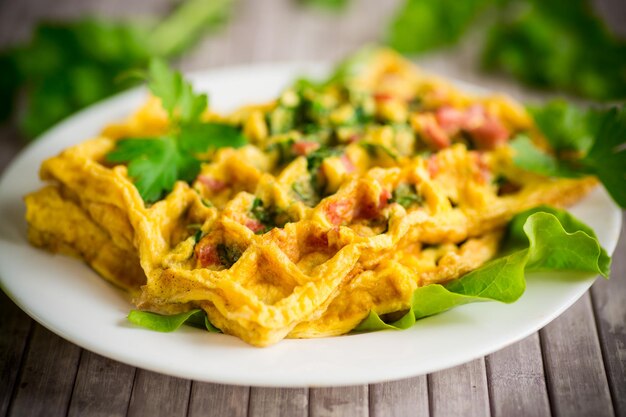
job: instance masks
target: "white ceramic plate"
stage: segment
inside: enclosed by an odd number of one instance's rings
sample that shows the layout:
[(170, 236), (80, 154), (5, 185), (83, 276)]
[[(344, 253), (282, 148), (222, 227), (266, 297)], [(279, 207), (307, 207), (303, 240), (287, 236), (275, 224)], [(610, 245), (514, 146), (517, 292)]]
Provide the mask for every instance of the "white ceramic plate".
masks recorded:
[[(123, 118), (140, 105), (146, 96), (145, 90), (139, 89), (120, 95), (88, 109), (55, 127), (21, 154), (7, 170), (0, 183), (0, 283), (3, 289), (20, 307), (41, 324), (66, 339), (96, 353), (135, 366), (184, 378), (230, 384), (269, 386), (329, 386), (372, 383), (423, 374), (460, 364), (493, 352), (521, 339), (543, 327), (575, 302), (593, 283), (595, 277), (590, 275), (546, 275), (529, 277), (527, 291), (519, 301), (510, 305), (493, 302), (468, 305), (420, 321), (407, 331), (389, 331), (311, 340), (286, 340), (267, 348), (254, 348), (234, 337), (210, 333), (187, 327), (173, 333), (159, 333), (131, 326), (125, 318), (132, 305), (124, 294), (104, 281), (80, 261), (33, 248), (27, 242), (22, 195), (41, 187), (36, 173), (42, 160), (71, 145), (97, 134), (107, 123)], [(212, 105), (219, 110), (229, 111), (238, 105), (273, 98), (294, 76), (322, 72), (324, 67), (305, 64), (260, 65), (211, 71), (193, 76), (197, 88), (210, 92)], [(621, 218), (619, 209), (614, 205), (604, 190), (599, 188), (571, 211), (592, 227), (607, 250), (613, 252), (619, 236)]]

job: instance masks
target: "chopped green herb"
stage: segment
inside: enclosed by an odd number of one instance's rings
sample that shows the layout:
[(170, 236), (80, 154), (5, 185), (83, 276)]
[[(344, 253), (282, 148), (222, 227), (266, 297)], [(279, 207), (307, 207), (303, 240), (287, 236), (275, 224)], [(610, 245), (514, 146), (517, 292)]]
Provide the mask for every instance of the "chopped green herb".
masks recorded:
[(227, 268), (229, 268), (236, 263), (241, 256), (243, 252), (238, 248), (231, 245), (226, 245), (221, 243), (217, 245), (217, 251), (220, 262)]
[(343, 154), (343, 150), (338, 148), (333, 148), (322, 146), (321, 147), (307, 155), (307, 169), (310, 175), (311, 181), (311, 186), (317, 196), (322, 196), (322, 192), (323, 184), (321, 180), (319, 170), (323, 162), (326, 158), (338, 156)]
[(297, 198), (301, 201), (306, 205), (310, 207), (314, 207), (319, 201), (319, 197), (315, 191), (312, 185), (310, 179), (305, 181), (300, 181), (292, 183), (292, 191), (296, 194)]
[(417, 193), (414, 186), (409, 184), (400, 184), (393, 192), (391, 201), (399, 204), (406, 209), (414, 205), (421, 205), (424, 201), (422, 196)]
[(202, 238), (204, 235), (204, 234), (201, 229), (199, 229), (195, 232), (194, 237), (194, 242), (195, 244), (199, 243)]
[(270, 144), (266, 147), (266, 151), (270, 152), (274, 151), (278, 151), (278, 164), (281, 165), (289, 162), (294, 159), (295, 156), (292, 149), (295, 142), (295, 138), (288, 138)]
[(368, 142), (359, 142), (359, 145), (366, 150), (369, 156), (373, 158), (379, 158), (382, 156), (386, 156), (394, 160), (398, 159), (398, 156), (395, 151), (394, 151), (388, 147), (381, 144), (374, 143)]
[(270, 225), (273, 219), (271, 218), (273, 217), (269, 210), (265, 208), (262, 200), (258, 198), (255, 198), (251, 207), (250, 212), (255, 218), (265, 225)]
[(333, 148), (322, 146), (321, 147), (312, 152), (307, 155), (307, 168), (310, 173), (314, 174), (318, 171), (322, 163), (326, 158), (339, 156), (343, 154), (343, 150), (338, 148)]
[(262, 234), (276, 227), (283, 227), (290, 219), (285, 211), (275, 206), (265, 206), (262, 200), (258, 198), (255, 198), (249, 213), (265, 227), (256, 233)]

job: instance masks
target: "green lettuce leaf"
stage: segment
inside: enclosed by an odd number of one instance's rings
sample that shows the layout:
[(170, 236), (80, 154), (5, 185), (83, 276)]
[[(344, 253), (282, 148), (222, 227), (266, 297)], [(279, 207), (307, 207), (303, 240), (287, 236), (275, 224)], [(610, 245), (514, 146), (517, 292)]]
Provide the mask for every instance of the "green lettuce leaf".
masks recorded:
[(354, 331), (372, 331), (386, 329), (405, 329), (413, 325), (418, 319), (440, 313), (454, 307), (473, 302), (484, 301), (498, 301), (510, 304), (520, 298), (526, 288), (525, 273), (542, 271), (578, 271), (596, 273), (608, 278), (610, 267), (610, 257), (600, 245), (593, 231), (586, 225), (566, 211), (546, 206), (542, 206), (517, 214), (510, 223), (502, 245), (501, 256), (458, 279), (445, 284), (433, 284), (416, 289), (412, 297), (411, 306), (408, 312), (398, 320), (391, 323), (384, 322), (379, 315), (371, 311), (366, 319), (356, 327)]
[(553, 151), (549, 153), (535, 146), (527, 136), (520, 134), (510, 143), (515, 151), (514, 163), (521, 168), (544, 175), (555, 177), (578, 177), (588, 175), (597, 176), (616, 203), (622, 208), (626, 207), (626, 188), (624, 184), (626, 180), (626, 105), (605, 109), (592, 109), (582, 110), (561, 101), (555, 101), (542, 106), (529, 108), (536, 122), (548, 141)]
[(150, 312), (137, 310), (131, 310), (128, 316), (128, 320), (132, 323), (155, 331), (164, 332), (172, 332), (178, 329), (181, 325), (185, 324), (200, 328), (204, 328), (210, 332), (219, 333), (221, 331), (210, 323), (206, 314), (202, 309), (195, 309), (187, 312), (174, 315), (162, 315)]

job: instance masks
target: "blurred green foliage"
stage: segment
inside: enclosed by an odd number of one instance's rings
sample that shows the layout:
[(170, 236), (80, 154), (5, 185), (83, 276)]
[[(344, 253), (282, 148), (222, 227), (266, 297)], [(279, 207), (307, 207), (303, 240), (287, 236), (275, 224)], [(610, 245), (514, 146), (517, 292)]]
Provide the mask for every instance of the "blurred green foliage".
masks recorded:
[(311, 6), (329, 10), (334, 11), (340, 11), (344, 9), (349, 4), (348, 0), (297, 0), (307, 6)]
[(484, 70), (504, 72), (527, 84), (539, 87), (556, 89), (599, 100), (619, 99), (626, 97), (626, 42), (619, 40), (609, 32), (603, 23), (594, 13), (588, 0), (471, 0), (465, 1), (443, 0), (407, 0), (397, 13), (389, 27), (387, 41), (393, 47), (404, 53), (419, 53), (456, 43), (474, 23), (479, 22), (489, 27), (485, 44), (482, 49), (482, 66)]
[(131, 69), (145, 67), (150, 57), (155, 56), (170, 58), (186, 50), (207, 30), (216, 28), (228, 18), (234, 0), (187, 0), (175, 8), (167, 17), (157, 24), (150, 24), (146, 22), (115, 22), (90, 18), (64, 23), (45, 22), (38, 25), (29, 43), (11, 48), (0, 53), (0, 120), (6, 119), (16, 107), (17, 96), (23, 91), (24, 106), (22, 113), (18, 115), (18, 124), (24, 136), (30, 138), (35, 137), (60, 120), (88, 105), (134, 85), (138, 80), (118, 76)]
[(408, 0), (397, 12), (388, 29), (388, 43), (399, 52), (406, 53), (419, 53), (446, 46), (456, 43), (486, 6), (491, 4), (493, 0)]
[(539, 87), (559, 89), (589, 98), (602, 100), (626, 98), (626, 42), (617, 40), (594, 14), (588, 2), (584, 0), (559, 0), (543, 1), (536, 0), (524, 2), (522, 8), (519, 1), (512, 1), (502, 8), (499, 21), (490, 29), (483, 53), (483, 67), (489, 70), (500, 70), (528, 84)]

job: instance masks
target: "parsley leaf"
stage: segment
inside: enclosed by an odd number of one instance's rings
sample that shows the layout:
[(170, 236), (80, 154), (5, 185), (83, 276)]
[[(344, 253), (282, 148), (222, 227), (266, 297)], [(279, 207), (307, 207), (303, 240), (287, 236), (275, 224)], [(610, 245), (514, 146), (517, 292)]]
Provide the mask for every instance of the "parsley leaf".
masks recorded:
[[(577, 109), (566, 109), (564, 104), (549, 104), (542, 108), (533, 109), (538, 124), (553, 149), (554, 153), (548, 153), (535, 146), (527, 136), (519, 135), (511, 144), (515, 151), (514, 163), (524, 169), (544, 175), (558, 177), (577, 177), (585, 175), (594, 175), (600, 180), (618, 205), (626, 208), (626, 189), (623, 185), (626, 181), (626, 106), (604, 110), (589, 109), (584, 111)], [(578, 115), (574, 118), (562, 116), (568, 114)], [(556, 113), (559, 117), (554, 116), (556, 107), (560, 109)]]
[[(150, 81), (149, 88), (154, 95), (160, 98), (163, 106), (169, 114), (171, 119), (179, 119), (181, 123), (187, 123), (196, 121), (208, 105), (208, 98), (206, 94), (195, 94), (190, 83), (186, 82), (183, 78), (181, 73), (170, 70), (166, 62), (160, 59), (152, 59), (149, 66)], [(175, 114), (175, 110), (178, 110), (179, 114)]]
[(166, 136), (151, 139), (132, 139), (119, 141), (114, 152), (109, 153), (107, 159), (111, 162), (125, 162), (130, 161), (128, 165), (128, 175), (135, 180), (135, 185), (145, 202), (154, 202), (160, 199), (166, 191), (170, 191), (177, 180), (191, 181), (195, 178), (200, 167), (200, 161), (185, 153), (177, 146), (176, 139)]
[(248, 142), (239, 129), (231, 125), (219, 123), (196, 123), (181, 127), (179, 135), (179, 139), (181, 146), (185, 151), (195, 153), (202, 153), (212, 148), (231, 147), (237, 148), (245, 145)]
[(107, 155), (107, 161), (115, 163), (128, 163), (128, 173), (145, 202), (152, 203), (161, 199), (163, 195), (171, 191), (176, 181), (180, 180), (190, 182), (198, 175), (201, 165), (198, 155), (213, 149), (224, 147), (239, 147), (245, 145), (246, 139), (237, 127), (221, 123), (204, 123), (200, 119), (208, 104), (207, 94), (195, 94), (190, 83), (184, 80), (181, 74), (171, 70), (162, 60), (152, 59), (149, 68), (149, 89), (156, 95), (161, 98), (162, 104), (169, 114), (171, 127), (168, 135), (152, 138), (125, 139), (118, 141), (114, 150)]

